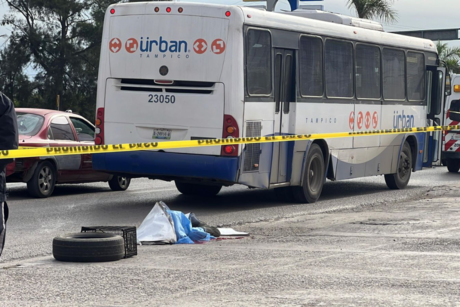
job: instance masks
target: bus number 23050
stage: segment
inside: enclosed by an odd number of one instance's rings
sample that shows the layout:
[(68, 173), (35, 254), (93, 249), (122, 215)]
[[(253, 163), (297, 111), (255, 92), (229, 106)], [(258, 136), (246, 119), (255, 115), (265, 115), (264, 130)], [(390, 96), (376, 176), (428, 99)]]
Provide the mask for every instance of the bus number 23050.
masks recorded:
[(174, 104), (176, 99), (174, 95), (162, 95), (154, 94), (156, 95), (150, 94), (148, 96), (149, 100), (147, 101), (150, 103), (169, 103)]

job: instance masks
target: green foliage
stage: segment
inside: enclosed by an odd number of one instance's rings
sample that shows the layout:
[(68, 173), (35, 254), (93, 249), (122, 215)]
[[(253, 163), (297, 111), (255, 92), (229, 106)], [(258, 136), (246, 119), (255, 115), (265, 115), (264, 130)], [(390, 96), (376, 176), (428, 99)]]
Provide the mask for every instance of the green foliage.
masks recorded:
[[(105, 12), (108, 6), (119, 1), (109, 0), (4, 0), (9, 5), (11, 14), (5, 16), (1, 25), (10, 27), (12, 31), (6, 46), (0, 53), (1, 78), (0, 83), (1, 88), (21, 107), (32, 107), (56, 109), (56, 97), (60, 96), (61, 110), (70, 109), (92, 120), (94, 116), (96, 99), (96, 89), (103, 21)], [(25, 69), (32, 69), (38, 74), (31, 80), (24, 74)]]
[(447, 43), (441, 43), (439, 40), (436, 45), (438, 53), (440, 60), (445, 62), (449, 72), (452, 73), (460, 74), (460, 47), (456, 47), (450, 48)]
[(381, 20), (385, 22), (395, 22), (397, 18), (397, 14), (391, 7), (393, 0), (348, 0), (348, 8), (354, 8), (357, 13), (359, 18), (372, 19), (376, 18)]

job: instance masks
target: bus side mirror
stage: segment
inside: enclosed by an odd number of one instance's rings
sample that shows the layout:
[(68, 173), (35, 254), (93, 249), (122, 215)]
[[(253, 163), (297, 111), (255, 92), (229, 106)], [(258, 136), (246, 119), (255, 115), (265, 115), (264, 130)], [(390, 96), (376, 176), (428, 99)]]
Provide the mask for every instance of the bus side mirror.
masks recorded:
[(451, 104), (449, 112), (449, 119), (453, 120), (451, 121), (456, 121), (460, 122), (460, 100), (455, 100), (451, 101)]
[(451, 78), (449, 74), (446, 75), (445, 86), (445, 94), (446, 96), (450, 96), (452, 91), (451, 82)]

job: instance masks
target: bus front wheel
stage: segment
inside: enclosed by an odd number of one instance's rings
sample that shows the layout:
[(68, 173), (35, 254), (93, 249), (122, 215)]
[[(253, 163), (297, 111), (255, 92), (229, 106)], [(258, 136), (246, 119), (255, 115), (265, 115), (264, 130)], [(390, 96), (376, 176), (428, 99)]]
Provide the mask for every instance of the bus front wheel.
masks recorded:
[(398, 168), (397, 173), (393, 174), (385, 174), (385, 181), (389, 189), (402, 189), (406, 187), (409, 181), (411, 176), (412, 166), (412, 154), (410, 145), (406, 141), (400, 154)]
[(221, 185), (207, 185), (197, 184), (179, 181), (175, 181), (176, 189), (177, 187), (178, 191), (185, 195), (190, 195), (209, 196), (213, 196), (217, 195), (220, 191), (222, 187)]
[(295, 201), (302, 203), (312, 203), (316, 202), (319, 198), (321, 194), (324, 183), (325, 177), (325, 164), (323, 154), (321, 148), (316, 144), (312, 144), (305, 161), (305, 168), (302, 186), (296, 187), (292, 187), (292, 191)]

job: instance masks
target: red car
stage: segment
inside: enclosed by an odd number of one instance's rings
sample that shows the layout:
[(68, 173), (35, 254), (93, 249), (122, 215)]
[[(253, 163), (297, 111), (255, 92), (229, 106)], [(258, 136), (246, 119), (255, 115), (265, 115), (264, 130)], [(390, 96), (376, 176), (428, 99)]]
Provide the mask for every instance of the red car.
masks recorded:
[[(65, 183), (79, 183), (107, 181), (111, 189), (115, 191), (126, 190), (130, 183), (130, 178), (94, 171), (92, 167), (92, 154), (83, 154), (81, 155), (74, 155), (26, 158), (18, 159), (7, 165), (6, 171), (7, 177), (7, 182), (26, 182), (29, 193), (34, 197), (45, 198), (52, 194), (56, 184)], [(95, 127), (87, 120), (81, 116), (67, 112), (42, 109), (16, 108), (19, 137), (19, 146), (32, 147), (86, 146), (94, 144)]]

